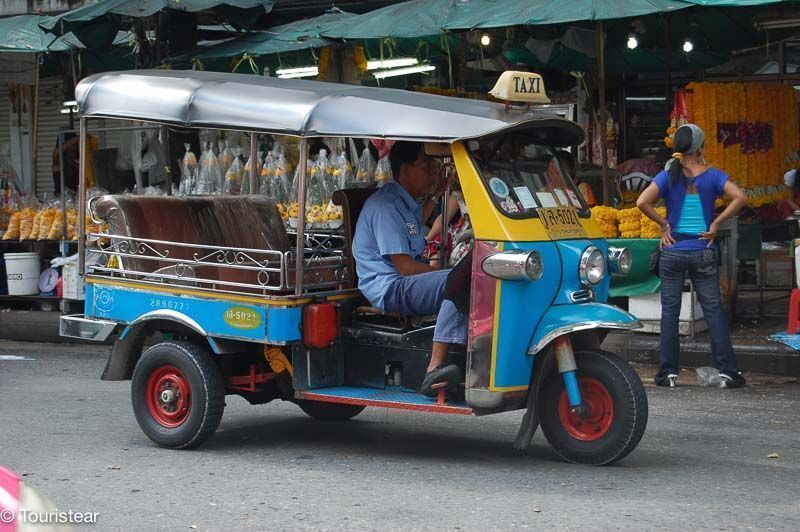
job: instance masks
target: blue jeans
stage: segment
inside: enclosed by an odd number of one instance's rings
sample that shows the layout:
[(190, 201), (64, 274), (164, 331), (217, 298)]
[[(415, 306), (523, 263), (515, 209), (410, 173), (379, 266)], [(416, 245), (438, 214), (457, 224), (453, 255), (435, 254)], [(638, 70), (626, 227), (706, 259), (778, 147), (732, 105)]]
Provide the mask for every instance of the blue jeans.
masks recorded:
[(390, 287), (385, 297), (384, 310), (388, 312), (397, 312), (403, 315), (412, 316), (421, 316), (437, 314), (433, 340), (437, 342), (459, 344), (467, 344), (468, 320), (466, 315), (458, 310), (452, 301), (444, 299), (445, 286), (449, 270), (438, 270), (415, 275), (400, 277)]
[(661, 322), (660, 366), (656, 381), (671, 373), (679, 374), (680, 341), (678, 328), (683, 284), (687, 273), (697, 295), (709, 328), (713, 360), (716, 368), (725, 373), (738, 373), (737, 360), (732, 346), (726, 317), (722, 309), (717, 254), (716, 249), (688, 250), (680, 251), (665, 249), (661, 252), (659, 273), (662, 281), (661, 292), (661, 303), (662, 309)]

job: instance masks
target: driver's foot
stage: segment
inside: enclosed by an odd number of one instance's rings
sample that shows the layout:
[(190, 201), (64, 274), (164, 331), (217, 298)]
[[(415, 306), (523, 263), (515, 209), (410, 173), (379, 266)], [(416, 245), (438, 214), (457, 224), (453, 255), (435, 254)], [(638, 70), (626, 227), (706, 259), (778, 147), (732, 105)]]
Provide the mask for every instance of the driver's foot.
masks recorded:
[(442, 365), (428, 371), (420, 387), (420, 393), (428, 397), (435, 398), (438, 392), (432, 388), (435, 384), (445, 382), (449, 384), (448, 388), (455, 388), (462, 379), (460, 367), (454, 365)]

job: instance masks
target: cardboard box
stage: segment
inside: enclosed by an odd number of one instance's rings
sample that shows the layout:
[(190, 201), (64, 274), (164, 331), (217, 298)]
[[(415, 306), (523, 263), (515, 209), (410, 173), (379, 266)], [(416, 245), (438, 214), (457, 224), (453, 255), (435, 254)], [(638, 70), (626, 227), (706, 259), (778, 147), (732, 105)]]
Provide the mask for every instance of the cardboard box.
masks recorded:
[(63, 296), (65, 299), (76, 300), (85, 300), (85, 287), (83, 278), (78, 275), (78, 265), (74, 262), (69, 262), (62, 267), (62, 282)]

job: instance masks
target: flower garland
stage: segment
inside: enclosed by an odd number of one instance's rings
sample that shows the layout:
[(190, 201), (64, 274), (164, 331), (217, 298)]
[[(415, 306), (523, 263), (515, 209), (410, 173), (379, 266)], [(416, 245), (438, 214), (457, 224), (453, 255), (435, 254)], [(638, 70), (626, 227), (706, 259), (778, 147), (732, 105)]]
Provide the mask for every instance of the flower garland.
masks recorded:
[[(716, 83), (694, 82), (687, 85), (685, 98), (687, 110), (694, 122), (706, 132), (705, 158), (713, 165), (725, 171), (743, 188), (748, 189), (756, 202), (774, 201), (781, 195), (771, 186), (780, 186), (783, 181), (783, 175), (788, 169), (800, 166), (792, 157), (800, 145), (800, 117), (798, 111), (798, 99), (796, 91), (790, 85), (753, 83)], [(717, 137), (719, 124), (736, 124), (736, 131), (747, 138), (748, 146), (733, 145), (725, 146)]]

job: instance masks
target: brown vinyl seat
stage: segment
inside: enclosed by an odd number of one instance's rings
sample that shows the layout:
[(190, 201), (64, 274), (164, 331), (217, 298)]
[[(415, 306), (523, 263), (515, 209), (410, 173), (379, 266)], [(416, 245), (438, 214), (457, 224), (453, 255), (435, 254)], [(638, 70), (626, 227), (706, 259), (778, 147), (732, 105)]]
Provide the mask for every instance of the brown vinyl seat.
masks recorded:
[(367, 200), (378, 188), (352, 188), (350, 189), (343, 189), (335, 191), (332, 197), (332, 202), (336, 205), (341, 207), (343, 212), (343, 222), (345, 242), (345, 256), (348, 262), (348, 268), (352, 273), (352, 283), (355, 288), (358, 284), (358, 280), (352, 246), (357, 220)]

